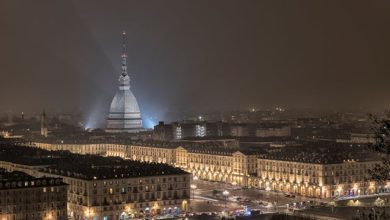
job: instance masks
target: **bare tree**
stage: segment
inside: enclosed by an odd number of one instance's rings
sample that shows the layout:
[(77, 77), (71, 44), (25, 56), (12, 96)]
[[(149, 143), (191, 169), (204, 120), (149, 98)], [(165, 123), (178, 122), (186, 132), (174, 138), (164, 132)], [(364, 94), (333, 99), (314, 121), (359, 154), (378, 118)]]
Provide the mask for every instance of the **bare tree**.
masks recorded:
[(373, 129), (375, 137), (375, 143), (370, 146), (373, 151), (379, 153), (382, 157), (382, 163), (375, 166), (370, 172), (371, 176), (375, 181), (380, 182), (384, 182), (390, 180), (390, 111), (386, 111), (383, 116), (371, 116), (373, 123)]

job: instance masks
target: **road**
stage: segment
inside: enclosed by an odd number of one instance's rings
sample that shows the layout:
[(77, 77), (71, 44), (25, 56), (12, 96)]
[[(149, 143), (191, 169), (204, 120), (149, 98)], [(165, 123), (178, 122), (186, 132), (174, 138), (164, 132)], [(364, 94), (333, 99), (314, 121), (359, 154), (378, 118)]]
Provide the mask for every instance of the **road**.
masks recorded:
[[(323, 200), (297, 196), (293, 198), (287, 197), (282, 193), (272, 192), (256, 189), (246, 189), (228, 184), (196, 180), (192, 182), (197, 186), (191, 195), (191, 212), (221, 212), (225, 210), (232, 211), (242, 210), (245, 206), (251, 209), (256, 209), (260, 210), (264, 213), (287, 212), (287, 204), (299, 204), (302, 202), (308, 203), (310, 201), (314, 201), (314, 203), (332, 201), (330, 200)], [(390, 194), (375, 195), (341, 199), (335, 201), (337, 207), (325, 206), (315, 206), (311, 208), (307, 205), (305, 209), (294, 212), (297, 214), (301, 214), (322, 219), (349, 219), (359, 213), (368, 216), (372, 211), (373, 205), (377, 202), (379, 196), (385, 203), (388, 206), (390, 202)], [(384, 208), (375, 208), (376, 215), (390, 215), (390, 210), (385, 210), (388, 212), (384, 214)], [(226, 190), (230, 193), (225, 197), (222, 192)], [(351, 205), (351, 201), (353, 201), (352, 208)], [(237, 198), (241, 198), (238, 202)], [(258, 204), (262, 201), (262, 205)]]
[[(264, 212), (281, 212), (287, 210), (287, 204), (299, 203), (303, 201), (308, 201), (308, 199), (303, 197), (297, 197), (293, 198), (287, 197), (282, 193), (271, 192), (255, 189), (246, 189), (228, 184), (216, 182), (211, 182), (198, 180), (194, 180), (193, 183), (196, 187), (191, 196), (192, 198), (191, 207), (193, 212), (219, 212), (225, 210), (233, 211), (236, 210), (241, 209), (245, 206), (251, 209), (258, 209)], [(225, 190), (229, 192), (228, 196), (222, 195)]]

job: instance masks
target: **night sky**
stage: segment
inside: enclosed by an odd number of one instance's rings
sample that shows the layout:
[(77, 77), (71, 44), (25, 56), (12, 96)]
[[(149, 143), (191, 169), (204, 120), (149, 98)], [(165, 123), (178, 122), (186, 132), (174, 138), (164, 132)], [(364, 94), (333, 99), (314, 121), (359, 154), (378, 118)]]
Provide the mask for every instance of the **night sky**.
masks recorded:
[(167, 111), (203, 111), (247, 109), (251, 107), (270, 107), (278, 105), (288, 107), (376, 107), (380, 108), (389, 107), (390, 93), (390, 1), (327, 1), (260, 1), (195, 0), (161, 1), (143, 1), (113, 0), (108, 1), (0, 0), (0, 111), (56, 111), (71, 112), (80, 111), (87, 115), (107, 111), (111, 100), (117, 88), (117, 80), (120, 73), (121, 34), (124, 29), (128, 34), (128, 69), (132, 82), (132, 89), (138, 100), (142, 112), (162, 118)]

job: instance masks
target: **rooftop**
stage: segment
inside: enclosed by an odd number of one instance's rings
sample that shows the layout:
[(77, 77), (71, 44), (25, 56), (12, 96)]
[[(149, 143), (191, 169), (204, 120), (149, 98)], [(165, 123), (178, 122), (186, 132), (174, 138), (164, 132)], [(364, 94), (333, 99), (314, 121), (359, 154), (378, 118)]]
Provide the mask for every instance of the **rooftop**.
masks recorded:
[(353, 145), (339, 144), (334, 142), (330, 143), (312, 142), (314, 143), (305, 143), (300, 146), (286, 146), (286, 147), (274, 150), (270, 150), (267, 154), (263, 154), (258, 157), (266, 159), (289, 161), (305, 163), (326, 164), (336, 164), (351, 161), (363, 162), (366, 161), (376, 161), (380, 158), (375, 154), (364, 149), (365, 148)]
[(118, 157), (105, 157), (94, 155), (83, 155), (75, 154), (65, 151), (48, 151), (40, 149), (2, 144), (0, 147), (0, 160), (20, 164), (34, 166), (40, 166), (41, 171), (62, 176), (68, 176), (83, 179), (109, 179), (133, 177), (156, 176), (183, 174), (188, 174), (184, 171), (165, 164), (142, 162), (122, 159)]
[(13, 181), (26, 180), (30, 180), (35, 179), (34, 177), (27, 174), (26, 173), (17, 171), (9, 172), (8, 171), (4, 169), (0, 169), (0, 181)]
[(9, 172), (4, 169), (0, 169), (0, 190), (19, 188), (39, 187), (42, 186), (52, 186), (65, 185), (61, 178), (46, 177), (36, 178), (29, 175), (25, 173), (16, 171), (10, 172)]

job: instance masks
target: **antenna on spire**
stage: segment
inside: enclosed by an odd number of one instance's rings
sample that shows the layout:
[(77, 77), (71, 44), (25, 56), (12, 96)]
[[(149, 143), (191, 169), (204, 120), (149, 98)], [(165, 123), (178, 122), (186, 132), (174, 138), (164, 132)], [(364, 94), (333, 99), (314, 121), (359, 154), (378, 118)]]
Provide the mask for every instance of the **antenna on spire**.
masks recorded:
[(122, 76), (126, 76), (127, 74), (127, 58), (126, 41), (126, 33), (124, 30), (122, 33), (122, 56), (121, 54), (122, 62)]

